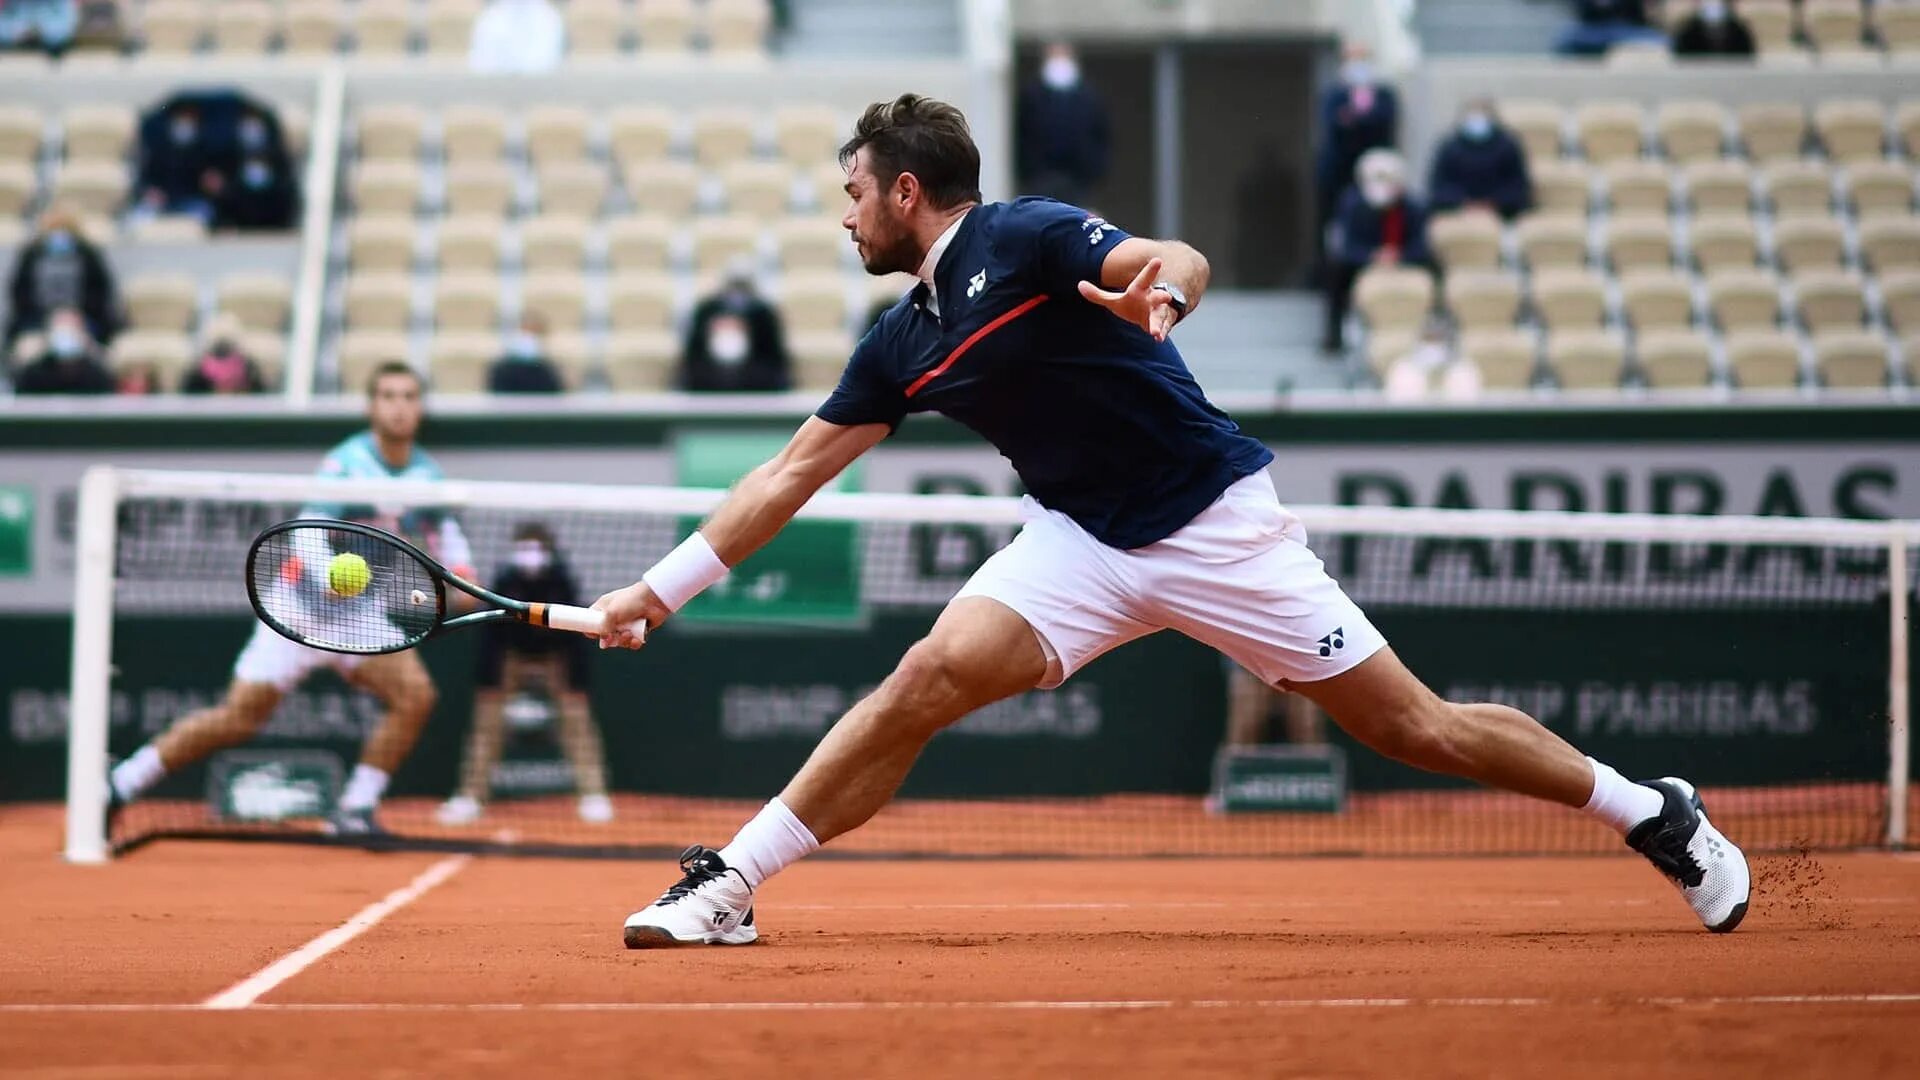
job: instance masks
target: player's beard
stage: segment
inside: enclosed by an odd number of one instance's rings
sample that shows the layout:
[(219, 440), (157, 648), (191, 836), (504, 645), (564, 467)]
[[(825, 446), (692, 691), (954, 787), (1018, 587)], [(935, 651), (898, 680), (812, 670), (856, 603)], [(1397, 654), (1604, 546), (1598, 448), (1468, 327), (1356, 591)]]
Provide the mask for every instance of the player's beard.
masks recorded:
[(859, 233), (857, 241), (863, 249), (863, 268), (872, 276), (883, 276), (894, 273), (913, 273), (918, 272), (921, 256), (910, 230), (906, 228), (904, 222), (887, 221), (873, 233)]

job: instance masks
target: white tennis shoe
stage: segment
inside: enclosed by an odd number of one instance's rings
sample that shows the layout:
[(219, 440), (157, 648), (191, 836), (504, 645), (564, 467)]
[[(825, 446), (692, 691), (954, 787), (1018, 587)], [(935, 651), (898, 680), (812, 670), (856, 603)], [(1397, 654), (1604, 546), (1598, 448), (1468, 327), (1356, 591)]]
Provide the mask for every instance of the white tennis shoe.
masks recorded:
[(606, 824), (614, 821), (615, 811), (609, 796), (602, 794), (581, 795), (577, 804), (578, 817), (582, 822), (590, 824)]
[(717, 852), (696, 844), (686, 849), (678, 861), (684, 876), (651, 905), (630, 915), (624, 924), (624, 943), (629, 949), (658, 948), (700, 944), (741, 945), (754, 943), (758, 937), (753, 915), (753, 890), (740, 872), (727, 866)]
[(1750, 870), (1743, 852), (1709, 823), (1701, 799), (1692, 784), (1675, 776), (1642, 783), (1663, 795), (1663, 812), (1637, 825), (1627, 835), (1626, 844), (1649, 859), (1659, 871), (1673, 882), (1710, 932), (1725, 933), (1737, 928), (1747, 912), (1751, 887)]
[(483, 805), (471, 796), (457, 794), (444, 802), (436, 811), (436, 821), (443, 826), (454, 827), (472, 824), (482, 817), (484, 810)]

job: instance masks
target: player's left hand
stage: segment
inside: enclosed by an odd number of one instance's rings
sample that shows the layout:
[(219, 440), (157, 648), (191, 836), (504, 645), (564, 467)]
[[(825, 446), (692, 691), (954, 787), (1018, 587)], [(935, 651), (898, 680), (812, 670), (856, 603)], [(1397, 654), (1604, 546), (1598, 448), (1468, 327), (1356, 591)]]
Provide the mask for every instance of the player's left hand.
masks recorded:
[(1106, 308), (1117, 316), (1145, 330), (1157, 341), (1164, 341), (1179, 317), (1172, 306), (1172, 299), (1166, 291), (1152, 288), (1160, 276), (1162, 260), (1156, 257), (1149, 260), (1136, 277), (1122, 292), (1108, 291), (1089, 281), (1081, 281), (1078, 288), (1081, 296), (1089, 302)]

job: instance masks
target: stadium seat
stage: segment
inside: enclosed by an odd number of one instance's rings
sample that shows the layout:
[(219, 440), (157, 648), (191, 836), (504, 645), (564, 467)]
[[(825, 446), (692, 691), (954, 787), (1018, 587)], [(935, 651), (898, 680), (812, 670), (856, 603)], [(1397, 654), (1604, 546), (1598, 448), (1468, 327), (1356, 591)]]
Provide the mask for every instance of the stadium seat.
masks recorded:
[(450, 56), (464, 56), (469, 51), (473, 25), (481, 7), (480, 0), (428, 0), (423, 22), (426, 51), (431, 54)]
[(1807, 123), (1805, 109), (1801, 104), (1776, 102), (1744, 105), (1737, 110), (1737, 122), (1748, 157), (1758, 163), (1800, 158), (1805, 143)]
[(898, 272), (881, 276), (868, 276), (864, 279), (868, 286), (868, 299), (870, 305), (883, 303), (892, 304), (916, 287), (919, 283), (916, 277), (908, 273)]
[(1440, 264), (1446, 270), (1491, 268), (1499, 264), (1501, 252), (1500, 222), (1496, 216), (1478, 211), (1466, 211), (1437, 214), (1428, 223), (1428, 239)]
[(1920, 51), (1920, 6), (1910, 2), (1882, 3), (1875, 6), (1873, 18), (1875, 30), (1889, 52), (1899, 56), (1903, 54), (1910, 56)]
[(1860, 247), (1864, 262), (1875, 272), (1883, 274), (1890, 270), (1913, 269), (1920, 268), (1920, 220), (1912, 217), (1888, 217), (1867, 220), (1861, 224), (1859, 232)]
[(496, 162), (455, 165), (447, 169), (446, 176), (445, 209), (449, 214), (507, 216), (514, 203), (515, 178), (507, 166)]
[(841, 265), (843, 258), (852, 248), (849, 235), (838, 223), (815, 218), (792, 218), (776, 223), (774, 231), (780, 264), (785, 271), (822, 270), (836, 269)]
[(672, 326), (675, 294), (674, 279), (663, 273), (620, 273), (609, 282), (607, 307), (608, 323), (616, 333), (667, 331)]
[(1785, 52), (1794, 49), (1794, 12), (1787, 0), (1746, 0), (1739, 8), (1741, 18), (1748, 24), (1758, 49), (1762, 53)]
[(1672, 263), (1673, 251), (1672, 227), (1664, 216), (1623, 215), (1613, 218), (1604, 228), (1603, 238), (1606, 255), (1616, 273), (1623, 273), (1630, 270), (1666, 267)]
[(223, 0), (211, 20), (213, 49), (217, 52), (231, 55), (256, 56), (267, 52), (269, 44), (277, 32), (278, 7), (263, 0)]
[(814, 331), (794, 335), (790, 349), (794, 362), (793, 382), (796, 389), (812, 391), (827, 391), (836, 386), (843, 373), (854, 343), (852, 337), (844, 330)]
[(412, 5), (371, 3), (361, 0), (350, 5), (348, 10), (352, 13), (350, 27), (356, 54), (367, 57), (400, 55), (406, 52), (413, 32)]
[(1688, 245), (1695, 264), (1703, 273), (1711, 274), (1721, 269), (1752, 267), (1758, 259), (1758, 239), (1751, 221), (1743, 218), (1696, 218), (1688, 227)]
[(1887, 385), (1890, 368), (1888, 343), (1881, 335), (1857, 329), (1816, 334), (1813, 343), (1816, 371), (1823, 386), (1835, 388), (1877, 389)]
[(343, 309), (344, 323), (352, 331), (401, 331), (407, 328), (412, 316), (412, 279), (410, 275), (394, 273), (353, 274), (346, 283)]
[(1626, 101), (1590, 101), (1575, 108), (1574, 119), (1577, 142), (1588, 161), (1603, 163), (1638, 158), (1642, 152), (1644, 115), (1639, 104)]
[(649, 393), (671, 389), (678, 365), (680, 342), (666, 330), (656, 329), (651, 331), (616, 334), (607, 339), (604, 357), (604, 370), (609, 387), (614, 391)]
[(165, 214), (151, 217), (143, 216), (129, 220), (123, 226), (123, 238), (144, 244), (196, 245), (206, 242), (208, 230), (205, 223), (199, 218), (184, 214)]
[(491, 106), (471, 105), (452, 105), (441, 112), (441, 140), (443, 157), (452, 165), (472, 163), (496, 164), (503, 153), (506, 141), (506, 118), (503, 112)]
[(502, 355), (498, 334), (487, 332), (438, 333), (432, 340), (429, 349), (428, 381), (433, 391), (439, 393), (474, 393), (485, 390), (489, 366)]
[(1711, 347), (1705, 336), (1689, 330), (1668, 329), (1640, 335), (1636, 344), (1636, 357), (1639, 370), (1649, 387), (1656, 389), (1700, 388), (1709, 384), (1712, 377)]
[(675, 122), (674, 114), (664, 108), (656, 106), (633, 105), (615, 108), (607, 116), (609, 151), (614, 160), (625, 163), (665, 158), (670, 149)]
[(1625, 366), (1626, 350), (1618, 334), (1597, 330), (1557, 330), (1549, 333), (1546, 346), (1546, 357), (1549, 369), (1561, 388), (1571, 390), (1612, 389), (1619, 387)]
[(1561, 157), (1565, 122), (1565, 111), (1559, 103), (1537, 100), (1511, 100), (1500, 102), (1497, 109), (1502, 123), (1513, 133), (1525, 149), (1531, 165), (1538, 165)]
[(706, 37), (710, 51), (723, 54), (754, 53), (764, 51), (769, 20), (767, 0), (706, 0)]
[(1834, 330), (1859, 329), (1866, 312), (1864, 292), (1860, 282), (1850, 274), (1836, 270), (1820, 270), (1796, 275), (1790, 283), (1795, 299), (1795, 307), (1800, 321), (1810, 332), (1819, 333)]
[(283, 12), (282, 41), (286, 52), (297, 55), (314, 56), (331, 54), (338, 48), (342, 24), (339, 0), (287, 0)]
[(568, 53), (577, 56), (603, 56), (616, 55), (624, 49), (631, 29), (630, 6), (620, 0), (569, 0), (565, 8)]
[(1700, 215), (1727, 215), (1746, 216), (1751, 211), (1753, 178), (1747, 163), (1739, 160), (1694, 161), (1682, 170), (1687, 201), (1693, 213)]
[(1369, 368), (1375, 376), (1383, 381), (1392, 365), (1410, 354), (1420, 342), (1419, 332), (1413, 329), (1397, 328), (1367, 334), (1365, 358)]
[(1510, 328), (1467, 332), (1460, 337), (1459, 354), (1480, 369), (1483, 388), (1491, 390), (1522, 390), (1532, 385), (1536, 370), (1536, 345), (1532, 336), (1526, 332)]
[(728, 210), (768, 221), (785, 216), (791, 203), (794, 181), (790, 168), (783, 162), (740, 160), (727, 165), (720, 173)]
[(1638, 269), (1622, 274), (1620, 283), (1623, 313), (1628, 324), (1638, 333), (1659, 330), (1686, 328), (1692, 324), (1693, 300), (1690, 282), (1686, 276), (1669, 267)]
[(109, 365), (117, 372), (136, 366), (151, 365), (155, 372), (157, 385), (168, 388), (177, 387), (192, 357), (192, 344), (188, 337), (178, 331), (134, 330), (123, 333), (116, 338), (108, 353)]
[(657, 213), (672, 218), (682, 218), (692, 214), (698, 197), (699, 175), (695, 167), (684, 162), (664, 160), (623, 161), (622, 168), (627, 192), (638, 210), (644, 213)]
[(216, 310), (222, 316), (230, 316), (243, 330), (262, 331), (280, 331), (287, 322), (292, 303), (292, 288), (283, 276), (264, 273), (235, 273), (221, 278), (218, 284)]
[(723, 215), (696, 220), (693, 230), (694, 266), (700, 274), (716, 273), (736, 258), (753, 257), (757, 254), (760, 231), (759, 223), (742, 215)]
[[(1920, 159), (1920, 100), (1909, 100), (1901, 103), (1896, 109), (1894, 115), (1894, 125), (1902, 149), (1908, 160)], [(1916, 15), (1920, 15), (1920, 5), (1915, 6)]]
[(585, 282), (576, 270), (569, 272), (545, 272), (532, 274), (523, 279), (521, 294), (521, 311), (538, 313), (553, 331), (574, 332), (584, 328), (587, 307)]
[(1485, 269), (1454, 271), (1446, 276), (1444, 289), (1447, 305), (1460, 329), (1466, 331), (1513, 326), (1518, 315), (1521, 301), (1521, 288), (1518, 278), (1511, 274)]
[(1845, 250), (1844, 231), (1839, 222), (1831, 218), (1802, 217), (1779, 221), (1774, 228), (1774, 254), (1779, 265), (1790, 273), (1837, 267), (1843, 262)]
[(74, 105), (66, 109), (62, 118), (64, 153), (68, 162), (93, 161), (119, 164), (127, 159), (137, 120), (132, 109), (123, 104)]
[(847, 298), (848, 285), (846, 279), (836, 272), (817, 272), (786, 275), (779, 288), (778, 307), (784, 326), (791, 331), (845, 331), (849, 313)]
[(592, 117), (585, 108), (571, 105), (543, 105), (528, 109), (523, 118), (525, 144), (528, 155), (538, 166), (579, 162), (587, 157)]
[(358, 116), (358, 153), (363, 160), (390, 160), (411, 162), (418, 157), (426, 115), (423, 109), (411, 104), (383, 103), (369, 105), (361, 109)]
[(46, 124), (44, 115), (37, 109), (22, 105), (0, 104), (0, 162), (21, 163), (33, 161), (39, 154)]
[(1869, 99), (1829, 99), (1814, 106), (1814, 124), (1827, 155), (1836, 161), (1843, 162), (1878, 159), (1882, 157), (1885, 131), (1885, 115), (1879, 102)]
[(1900, 334), (1910, 336), (1920, 333), (1920, 270), (1905, 269), (1881, 274), (1878, 281), (1882, 307), (1887, 323)]
[[(285, 337), (278, 332), (243, 331), (237, 337), (237, 343), (244, 354), (253, 359), (260, 374), (263, 385), (270, 391), (279, 388), (282, 383), (287, 348)], [(203, 343), (210, 343), (210, 339), (203, 338)]]
[(1522, 257), (1530, 269), (1537, 270), (1548, 267), (1576, 267), (1585, 265), (1588, 245), (1587, 224), (1584, 217), (1555, 217), (1536, 215), (1522, 221), (1516, 231)]
[(1719, 270), (1709, 275), (1706, 284), (1709, 312), (1714, 322), (1725, 332), (1747, 329), (1770, 329), (1778, 325), (1781, 309), (1779, 284), (1769, 273), (1749, 266)]
[(715, 168), (752, 156), (756, 115), (749, 110), (736, 108), (709, 108), (697, 112), (694, 117), (693, 142), (695, 159), (702, 167)]
[(547, 214), (521, 222), (520, 235), (522, 268), (528, 272), (562, 272), (579, 273), (585, 264), (585, 254), (590, 225), (586, 218), (569, 214)]
[(1801, 0), (1802, 27), (1807, 38), (1820, 53), (1859, 52), (1867, 48), (1863, 39), (1864, 22), (1860, 0)]
[(289, 155), (297, 162), (305, 157), (309, 148), (311, 118), (306, 108), (295, 103), (281, 102), (273, 106), (280, 120), (284, 145)]
[(351, 331), (340, 337), (336, 354), (339, 389), (342, 394), (361, 395), (373, 370), (380, 365), (392, 361), (408, 361), (410, 340), (403, 333)]
[(1414, 327), (1427, 317), (1433, 305), (1434, 281), (1426, 271), (1410, 267), (1374, 268), (1362, 272), (1354, 287), (1354, 305), (1372, 330)]
[(601, 163), (585, 160), (572, 160), (540, 167), (537, 172), (540, 205), (544, 212), (579, 215), (589, 217), (597, 216), (606, 199), (610, 186), (607, 169)]
[(1718, 160), (1721, 156), (1730, 120), (1725, 107), (1717, 102), (1698, 100), (1663, 102), (1655, 111), (1655, 126), (1660, 147), (1666, 158), (1677, 162), (1688, 163)]
[(124, 287), (124, 298), (130, 324), (136, 329), (181, 333), (191, 328), (199, 309), (199, 284), (193, 275), (184, 273), (151, 273), (134, 278)]
[(1863, 218), (1893, 216), (1905, 217), (1912, 214), (1914, 199), (1914, 175), (1906, 164), (1890, 161), (1856, 161), (1845, 168), (1848, 202), (1856, 215)]
[(835, 162), (838, 148), (846, 136), (834, 109), (821, 105), (795, 105), (776, 108), (774, 112), (775, 142), (781, 156), (796, 166), (811, 168), (825, 162)]
[(500, 280), (493, 275), (482, 273), (443, 275), (433, 286), (433, 321), (438, 331), (496, 331), (500, 321)]
[(616, 273), (661, 271), (667, 267), (671, 254), (673, 227), (666, 218), (653, 215), (638, 215), (613, 219), (607, 225), (605, 235), (608, 267)]
[(847, 178), (846, 170), (835, 161), (817, 166), (810, 171), (808, 178), (811, 182), (816, 209), (823, 216), (830, 215), (837, 221), (849, 206), (849, 199), (845, 189)]
[(585, 335), (577, 333), (548, 334), (544, 342), (546, 358), (556, 371), (564, 388), (574, 390), (582, 389), (586, 384), (594, 355), (594, 351)]
[(688, 0), (644, 0), (639, 7), (637, 20), (641, 50), (652, 53), (682, 53), (690, 48), (695, 21), (693, 4)]
[(140, 8), (140, 33), (145, 53), (153, 55), (181, 55), (195, 52), (205, 33), (209, 8), (198, 0), (147, 0)]
[(1605, 316), (1605, 288), (1600, 276), (1583, 269), (1551, 269), (1535, 272), (1530, 283), (1532, 307), (1542, 323), (1550, 330), (1556, 331), (1593, 329), (1601, 325)]
[(1535, 210), (1545, 214), (1576, 214), (1584, 216), (1588, 212), (1591, 186), (1589, 170), (1585, 163), (1579, 161), (1549, 159), (1529, 161), (1528, 168), (1535, 193)]
[(66, 163), (57, 173), (52, 192), (54, 201), (66, 203), (89, 215), (110, 215), (119, 208), (128, 192), (129, 177), (124, 166), (117, 163), (83, 160)]
[(34, 198), (37, 191), (38, 181), (32, 166), (21, 162), (0, 161), (0, 219), (16, 219)]
[(354, 209), (361, 214), (412, 214), (418, 204), (421, 183), (420, 168), (412, 161), (372, 161), (360, 161), (353, 167), (349, 183)]
[(1668, 168), (1658, 161), (1635, 159), (1622, 159), (1610, 163), (1601, 168), (1609, 202), (1615, 213), (1654, 214), (1665, 215), (1669, 213), (1672, 183)]
[(364, 215), (354, 219), (347, 227), (348, 259), (350, 269), (355, 273), (374, 271), (398, 272), (410, 269), (414, 263), (415, 231), (412, 219)]
[(1729, 368), (1736, 385), (1744, 389), (1777, 389), (1798, 387), (1801, 377), (1802, 365), (1800, 348), (1792, 336), (1776, 330), (1740, 331), (1728, 336), (1726, 346)]
[(1832, 212), (1832, 177), (1824, 163), (1810, 159), (1781, 159), (1768, 164), (1761, 169), (1762, 185), (1777, 217), (1809, 216), (1826, 217)]
[(466, 217), (452, 217), (440, 221), (436, 242), (435, 261), (441, 273), (493, 272), (501, 261), (503, 226), (497, 218), (489, 215), (477, 215)]

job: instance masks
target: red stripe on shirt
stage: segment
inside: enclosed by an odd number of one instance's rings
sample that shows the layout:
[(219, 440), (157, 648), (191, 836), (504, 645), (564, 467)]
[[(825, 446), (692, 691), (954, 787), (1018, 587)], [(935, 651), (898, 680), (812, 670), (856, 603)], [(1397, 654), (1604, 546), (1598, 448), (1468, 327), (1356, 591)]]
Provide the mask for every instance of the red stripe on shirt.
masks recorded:
[(938, 365), (915, 380), (905, 391), (905, 396), (910, 398), (916, 395), (925, 385), (945, 372), (976, 344), (990, 334), (1036, 307), (1048, 299), (1048, 295), (1043, 294), (1028, 299), (982, 326), (963, 341)]

